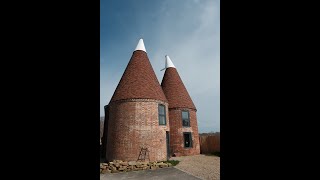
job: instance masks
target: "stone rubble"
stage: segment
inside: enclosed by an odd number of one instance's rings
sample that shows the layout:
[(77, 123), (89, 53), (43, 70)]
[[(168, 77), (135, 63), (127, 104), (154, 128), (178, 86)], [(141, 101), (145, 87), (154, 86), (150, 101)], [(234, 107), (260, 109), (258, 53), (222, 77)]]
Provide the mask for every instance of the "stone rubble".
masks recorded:
[(118, 160), (114, 160), (114, 161), (106, 163), (100, 163), (100, 173), (104, 173), (102, 174), (109, 173), (126, 172), (133, 171), (146, 170), (148, 169), (155, 170), (159, 168), (163, 168), (170, 167), (173, 165), (170, 163), (160, 162), (154, 161), (156, 162), (147, 162), (129, 161), (129, 162)]

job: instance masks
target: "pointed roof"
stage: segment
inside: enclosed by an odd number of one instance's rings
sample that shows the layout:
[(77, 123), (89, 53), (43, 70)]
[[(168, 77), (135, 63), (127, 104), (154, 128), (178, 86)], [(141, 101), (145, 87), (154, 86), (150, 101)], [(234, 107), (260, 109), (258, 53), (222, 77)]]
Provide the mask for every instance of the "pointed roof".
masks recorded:
[(145, 52), (146, 52), (146, 51), (142, 37), (140, 40), (139, 38), (139, 41), (136, 47), (135, 52), (137, 50), (141, 50)]
[(164, 70), (170, 67), (175, 68), (175, 67), (170, 58), (167, 54), (165, 57), (165, 68), (161, 69), (160, 71)]
[(167, 68), (171, 67), (175, 68), (175, 67), (170, 58), (167, 54), (165, 57), (166, 61), (165, 62), (165, 68)]
[[(164, 93), (169, 103), (169, 108), (188, 108), (196, 110), (196, 108), (189, 94), (180, 77), (177, 70), (174, 66), (169, 56), (166, 56), (166, 69), (161, 85)], [(171, 62), (171, 66), (169, 68), (169, 66)]]
[(154, 71), (146, 53), (142, 39), (140, 39), (136, 49), (133, 53), (131, 58), (114, 93), (112, 97), (110, 102), (127, 99), (150, 99), (159, 100), (163, 101), (168, 102), (161, 87)]

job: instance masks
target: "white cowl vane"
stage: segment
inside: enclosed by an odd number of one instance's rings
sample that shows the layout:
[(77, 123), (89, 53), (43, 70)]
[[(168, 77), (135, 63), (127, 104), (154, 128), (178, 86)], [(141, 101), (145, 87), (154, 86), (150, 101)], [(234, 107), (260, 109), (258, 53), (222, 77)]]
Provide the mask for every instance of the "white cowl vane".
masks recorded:
[(161, 71), (170, 67), (175, 68), (175, 67), (173, 63), (168, 55), (166, 55), (165, 58), (165, 68), (161, 69)]
[(140, 39), (135, 49), (135, 52), (137, 50), (141, 50), (145, 52), (146, 52), (145, 46), (143, 40), (144, 39)]
[(165, 56), (166, 61), (165, 64), (165, 68), (167, 68), (171, 67), (175, 68), (174, 64), (173, 63), (168, 55)]

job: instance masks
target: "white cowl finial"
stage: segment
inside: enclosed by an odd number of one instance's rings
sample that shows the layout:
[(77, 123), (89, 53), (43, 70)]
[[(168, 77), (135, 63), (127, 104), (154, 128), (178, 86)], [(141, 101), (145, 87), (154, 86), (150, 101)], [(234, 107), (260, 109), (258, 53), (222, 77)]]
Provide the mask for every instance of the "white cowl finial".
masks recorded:
[(168, 55), (166, 55), (165, 58), (165, 68), (161, 69), (161, 71), (170, 67), (175, 68), (175, 67), (173, 63)]
[(141, 38), (138, 43), (136, 47), (135, 52), (137, 50), (141, 50), (145, 52), (146, 52), (146, 50), (144, 44), (143, 39)]
[(175, 67), (170, 58), (167, 54), (165, 57), (166, 61), (165, 64), (165, 68), (167, 68), (171, 67), (175, 68)]

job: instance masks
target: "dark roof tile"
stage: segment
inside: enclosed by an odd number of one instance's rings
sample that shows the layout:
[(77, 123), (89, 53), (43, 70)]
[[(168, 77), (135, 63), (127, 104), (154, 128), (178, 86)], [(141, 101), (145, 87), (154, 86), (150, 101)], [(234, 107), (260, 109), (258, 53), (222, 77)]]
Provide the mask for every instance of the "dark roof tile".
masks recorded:
[(136, 99), (140, 98), (147, 99), (153, 99), (168, 102), (161, 87), (147, 55), (147, 53), (141, 50), (134, 51), (132, 56), (119, 83), (112, 97), (110, 102), (127, 99)]
[(178, 73), (176, 68), (170, 67), (166, 69), (161, 85), (164, 93), (169, 103), (169, 108), (188, 108), (197, 110), (190, 96), (181, 79)]

